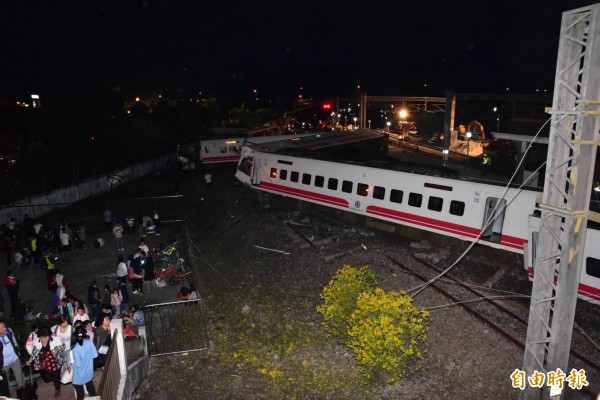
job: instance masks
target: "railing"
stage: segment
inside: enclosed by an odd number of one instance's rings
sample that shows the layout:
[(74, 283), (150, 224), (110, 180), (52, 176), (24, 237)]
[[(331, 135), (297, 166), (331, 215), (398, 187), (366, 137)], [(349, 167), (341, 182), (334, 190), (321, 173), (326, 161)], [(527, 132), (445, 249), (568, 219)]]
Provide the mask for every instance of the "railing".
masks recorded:
[[(203, 350), (208, 349), (208, 339), (206, 327), (206, 319), (204, 302), (201, 298), (197, 300), (187, 300), (176, 302), (158, 304), (145, 306), (144, 311), (146, 324), (145, 328), (147, 336), (149, 355), (156, 356)], [(196, 335), (188, 334), (195, 331)]]
[(122, 331), (115, 329), (112, 333), (113, 339), (109, 348), (105, 365), (98, 389), (98, 393), (102, 399), (117, 399), (117, 395), (121, 380), (121, 369), (119, 357), (119, 347), (117, 341), (117, 336), (122, 335)]

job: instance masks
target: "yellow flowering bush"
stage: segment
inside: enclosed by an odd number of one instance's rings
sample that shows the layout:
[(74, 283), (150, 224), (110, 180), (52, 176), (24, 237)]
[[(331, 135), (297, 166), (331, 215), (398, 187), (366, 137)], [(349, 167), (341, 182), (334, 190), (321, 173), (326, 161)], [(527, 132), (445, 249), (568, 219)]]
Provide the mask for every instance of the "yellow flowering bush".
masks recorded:
[(364, 375), (368, 378), (376, 376), (386, 376), (388, 383), (396, 382), (405, 375), (416, 372), (420, 369), (419, 361), (423, 356), (420, 346), (425, 340), (428, 329), (427, 324), (429, 312), (425, 310), (419, 310), (413, 303), (411, 297), (404, 292), (387, 292), (377, 287), (374, 291), (361, 293), (358, 297), (355, 309), (349, 319), (350, 328), (348, 332), (349, 339), (346, 345), (353, 350), (354, 356)]
[(330, 334), (345, 341), (348, 339), (349, 320), (356, 307), (356, 301), (360, 294), (372, 292), (377, 283), (377, 275), (370, 271), (369, 266), (364, 266), (359, 269), (346, 265), (335, 273), (336, 274), (325, 287), (320, 295), (323, 301), (323, 303), (317, 307), (317, 311), (324, 317), (323, 327)]

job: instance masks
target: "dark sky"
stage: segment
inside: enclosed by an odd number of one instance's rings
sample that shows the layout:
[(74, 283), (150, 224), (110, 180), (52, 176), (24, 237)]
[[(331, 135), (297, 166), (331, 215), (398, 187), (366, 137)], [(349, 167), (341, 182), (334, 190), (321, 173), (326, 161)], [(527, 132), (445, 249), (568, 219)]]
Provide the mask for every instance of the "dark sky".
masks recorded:
[(442, 95), (447, 86), (459, 92), (501, 93), (508, 85), (514, 93), (532, 93), (537, 89), (550, 89), (554, 81), (561, 13), (593, 2), (572, 0), (436, 1), (369, 0), (357, 1), (275, 1), (177, 0), (29, 1), (2, 2), (0, 9), (0, 97), (25, 97), (36, 91), (45, 99), (78, 91), (117, 90), (128, 96), (153, 92), (191, 94), (199, 91), (232, 100), (248, 96), (256, 88), (261, 98), (293, 98), (302, 86), (306, 97), (348, 96), (356, 93), (356, 84), (371, 95)]

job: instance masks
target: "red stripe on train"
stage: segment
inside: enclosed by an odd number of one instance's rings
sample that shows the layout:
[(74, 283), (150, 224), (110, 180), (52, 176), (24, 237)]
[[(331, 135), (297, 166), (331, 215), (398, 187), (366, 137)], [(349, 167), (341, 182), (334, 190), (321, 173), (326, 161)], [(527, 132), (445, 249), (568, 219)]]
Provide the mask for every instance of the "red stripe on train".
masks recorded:
[(280, 185), (265, 181), (260, 181), (260, 187), (266, 189), (287, 194), (293, 195), (299, 197), (332, 205), (345, 208), (349, 208), (349, 203), (344, 199), (340, 198), (303, 190)]
[[(578, 291), (581, 296), (584, 296), (595, 301), (600, 301), (600, 288), (598, 288), (581, 283), (580, 282)], [(528, 275), (530, 279), (533, 279), (533, 269), (530, 265), (528, 268)], [(555, 284), (556, 282), (556, 276), (555, 278)]]
[[(417, 215), (389, 209), (377, 206), (368, 206), (366, 209), (367, 214), (373, 214), (395, 220), (407, 222), (421, 226), (468, 237), (474, 239), (478, 237), (482, 230), (475, 228), (463, 225), (456, 224)], [(500, 244), (501, 245), (523, 251), (526, 240), (522, 238), (510, 236), (502, 233)]]
[(209, 162), (228, 161), (234, 161), (239, 160), (240, 156), (236, 155), (237, 156), (221, 156), (209, 157), (205, 157), (201, 158), (202, 163), (203, 162)]
[[(474, 239), (478, 237), (480, 230), (475, 228), (411, 214), (385, 208), (376, 206), (367, 206), (366, 213), (395, 220), (407, 222), (424, 227), (467, 237)], [(313, 192), (276, 184), (266, 181), (261, 181), (259, 185), (261, 188), (327, 204), (345, 208), (349, 208), (349, 202), (342, 198), (325, 195)], [(527, 240), (503, 234), (500, 245), (516, 249), (522, 251)]]

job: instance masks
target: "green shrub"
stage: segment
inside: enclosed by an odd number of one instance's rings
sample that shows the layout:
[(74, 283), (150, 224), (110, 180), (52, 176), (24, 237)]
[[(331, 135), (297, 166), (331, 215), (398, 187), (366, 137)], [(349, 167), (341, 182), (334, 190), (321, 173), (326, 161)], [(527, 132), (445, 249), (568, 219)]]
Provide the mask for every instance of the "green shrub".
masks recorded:
[(348, 333), (349, 327), (348, 322), (356, 307), (356, 303), (357, 299), (361, 293), (367, 293), (373, 291), (377, 283), (377, 275), (370, 271), (369, 266), (364, 266), (358, 269), (345, 265), (342, 269), (338, 270), (336, 274), (322, 291), (321, 296), (323, 303), (317, 307), (317, 311), (324, 316), (324, 320), (323, 325), (325, 330), (333, 336), (345, 341), (349, 338)]
[(356, 302), (356, 307), (349, 320), (350, 328), (348, 332), (349, 339), (346, 345), (353, 350), (355, 359), (360, 366), (363, 373), (368, 379), (377, 376), (385, 377), (388, 383), (396, 382), (405, 375), (413, 373), (420, 369), (419, 360), (423, 358), (420, 346), (425, 340), (428, 328), (426, 324), (429, 312), (425, 310), (420, 310), (414, 305), (410, 296), (403, 292), (386, 292), (378, 287), (374, 291), (361, 293)]

